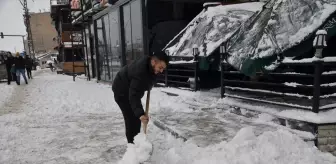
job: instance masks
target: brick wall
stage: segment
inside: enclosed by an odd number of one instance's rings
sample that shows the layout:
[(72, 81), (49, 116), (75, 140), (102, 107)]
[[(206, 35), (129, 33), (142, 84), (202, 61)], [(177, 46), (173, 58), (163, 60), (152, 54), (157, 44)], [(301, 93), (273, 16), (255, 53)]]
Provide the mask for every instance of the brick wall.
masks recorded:
[(318, 138), (317, 143), (318, 141), (318, 147), (321, 151), (328, 152), (329, 152), (336, 156), (336, 124), (332, 125), (319, 125), (318, 128)]
[(53, 38), (57, 36), (56, 28), (52, 25), (52, 21), (49, 12), (45, 12), (43, 13), (30, 13), (31, 18), (30, 21), (31, 28), (34, 45), (35, 52), (40, 53), (51, 51), (54, 51), (54, 47), (57, 46), (57, 43), (53, 41)]

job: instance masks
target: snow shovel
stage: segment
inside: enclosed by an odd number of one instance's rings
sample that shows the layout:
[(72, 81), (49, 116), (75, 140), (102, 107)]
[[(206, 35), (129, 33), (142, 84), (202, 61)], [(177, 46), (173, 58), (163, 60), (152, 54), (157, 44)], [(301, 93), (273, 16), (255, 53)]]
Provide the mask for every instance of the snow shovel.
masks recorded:
[[(148, 116), (149, 112), (150, 95), (150, 90), (148, 90), (147, 93), (146, 103), (145, 116), (149, 117)], [(143, 127), (144, 133), (147, 137), (147, 128), (148, 122), (147, 124), (143, 124)], [(152, 148), (150, 153), (148, 154), (151, 156), (152, 156), (154, 147), (152, 143)], [(147, 161), (140, 163), (141, 164), (147, 163), (145, 162)], [(147, 160), (148, 161), (150, 158)]]
[[(149, 110), (150, 94), (150, 90), (148, 90), (147, 93), (146, 103), (145, 116), (149, 117), (148, 116)], [(147, 127), (148, 123), (146, 124), (144, 124), (143, 129), (145, 134), (147, 134)]]

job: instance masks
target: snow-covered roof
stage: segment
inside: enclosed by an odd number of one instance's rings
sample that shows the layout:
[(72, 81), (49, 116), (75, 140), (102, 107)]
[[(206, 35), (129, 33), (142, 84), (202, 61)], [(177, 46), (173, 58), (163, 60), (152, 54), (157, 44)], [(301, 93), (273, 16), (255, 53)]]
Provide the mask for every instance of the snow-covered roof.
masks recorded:
[[(207, 49), (206, 56), (210, 54), (224, 41), (231, 36), (240, 25), (246, 20), (259, 10), (261, 10), (264, 3), (258, 2), (253, 2), (251, 3), (246, 3), (230, 5), (223, 5), (212, 7), (210, 7), (206, 10), (204, 10), (199, 14), (188, 24), (186, 28), (181, 31), (165, 48), (169, 51), (169, 55), (176, 56), (192, 56), (192, 46), (195, 44), (200, 47), (204, 43), (206, 43)], [(201, 56), (205, 56), (201, 47), (200, 49)]]
[(230, 55), (228, 62), (237, 68), (241, 68), (243, 61), (247, 59), (258, 59), (267, 58), (276, 54), (279, 54), (292, 47), (301, 43), (302, 41), (315, 34), (314, 32), (323, 24), (330, 15), (336, 11), (335, 0), (327, 0), (323, 1), (315, 0), (290, 1), (282, 0), (270, 0), (264, 7), (264, 9), (253, 20), (245, 22), (235, 38), (230, 41), (228, 51)]

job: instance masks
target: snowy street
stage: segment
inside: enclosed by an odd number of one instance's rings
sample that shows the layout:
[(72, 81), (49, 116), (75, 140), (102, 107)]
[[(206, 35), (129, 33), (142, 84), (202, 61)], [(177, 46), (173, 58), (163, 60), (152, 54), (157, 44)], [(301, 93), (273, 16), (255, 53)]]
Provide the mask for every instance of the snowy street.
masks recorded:
[[(124, 124), (121, 112), (114, 101), (110, 85), (98, 84), (94, 81), (89, 82), (78, 77), (74, 83), (71, 76), (58, 75), (47, 70), (39, 70), (34, 73), (34, 79), (30, 80), (28, 85), (23, 84), (19, 86), (0, 83), (1, 94), (0, 99), (0, 164), (18, 164), (22, 163), (33, 164), (71, 164), (75, 163), (86, 164), (90, 163), (99, 164), (111, 164), (118, 163), (126, 150), (126, 138), (124, 134)], [(150, 116), (184, 135), (188, 139), (187, 143), (175, 138), (169, 133), (158, 128), (150, 121), (148, 138), (154, 146), (154, 152), (149, 163), (158, 164), (192, 164), (197, 163), (202, 164), (207, 163), (220, 164), (282, 164), (286, 163), (305, 164), (331, 164), (336, 162), (336, 158), (330, 154), (322, 153), (301, 139), (310, 136), (306, 134), (293, 135), (288, 129), (279, 127), (269, 122), (255, 122), (268, 119), (262, 118), (247, 118), (229, 113), (222, 110), (199, 110), (190, 108), (190, 104), (198, 107), (220, 105), (218, 99), (207, 96), (203, 99), (192, 94), (181, 97), (169, 96), (162, 92), (160, 88), (155, 88), (151, 97)]]

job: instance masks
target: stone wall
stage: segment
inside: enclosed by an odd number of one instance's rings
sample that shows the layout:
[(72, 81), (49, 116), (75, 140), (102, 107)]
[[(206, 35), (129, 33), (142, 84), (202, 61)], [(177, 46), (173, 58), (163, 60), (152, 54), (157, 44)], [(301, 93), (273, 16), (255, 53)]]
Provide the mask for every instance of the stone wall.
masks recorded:
[(322, 151), (327, 152), (329, 152), (336, 156), (336, 123), (332, 125), (318, 125), (318, 136), (317, 140), (318, 144), (318, 148)]

